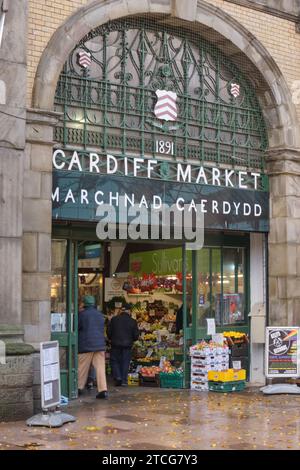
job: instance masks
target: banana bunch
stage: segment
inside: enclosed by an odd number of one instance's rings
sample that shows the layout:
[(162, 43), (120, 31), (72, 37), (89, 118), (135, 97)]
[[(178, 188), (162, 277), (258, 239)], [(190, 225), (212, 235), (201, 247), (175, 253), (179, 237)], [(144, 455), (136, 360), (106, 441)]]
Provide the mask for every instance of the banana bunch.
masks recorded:
[(155, 341), (156, 339), (156, 335), (149, 333), (148, 333), (144, 335), (143, 339), (146, 341)]
[(229, 338), (240, 339), (244, 337), (245, 335), (245, 333), (238, 332), (234, 331), (226, 331), (228, 332), (224, 332), (223, 335), (224, 337)]

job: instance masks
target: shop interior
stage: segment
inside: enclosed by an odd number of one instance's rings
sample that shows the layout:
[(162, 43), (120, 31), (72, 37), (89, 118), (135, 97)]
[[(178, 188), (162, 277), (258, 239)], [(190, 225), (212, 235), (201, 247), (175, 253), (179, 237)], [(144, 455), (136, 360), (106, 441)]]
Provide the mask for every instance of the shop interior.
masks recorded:
[[(207, 318), (213, 318), (219, 331), (242, 328), (246, 323), (246, 252), (245, 248), (219, 247), (204, 247), (194, 256), (191, 251), (186, 251), (184, 270), (182, 246), (142, 243), (125, 243), (116, 249), (111, 245), (105, 245), (92, 241), (76, 241), (76, 249), (66, 240), (57, 239), (52, 241), (51, 323), (52, 339), (59, 339), (61, 346), (61, 368), (66, 377), (70, 377), (68, 370), (72, 364), (74, 379), (76, 383), (76, 347), (72, 349), (72, 356), (62, 338), (70, 329), (76, 337), (77, 330), (74, 320), (84, 307), (82, 302), (84, 295), (95, 295), (97, 308), (103, 312), (107, 322), (118, 313), (123, 304), (131, 304), (132, 315), (137, 321), (141, 334), (139, 340), (134, 344), (128, 384), (133, 385), (157, 386), (156, 379), (159, 371), (181, 374), (181, 386), (183, 386), (183, 370), (187, 378), (187, 370), (189, 358), (184, 355), (184, 340), (186, 345), (186, 352), (191, 345), (207, 336)], [(186, 326), (183, 325), (183, 294), (185, 290)], [(107, 359), (107, 375), (111, 373), (108, 346)], [(73, 284), (73, 290), (69, 288), (69, 284)]]

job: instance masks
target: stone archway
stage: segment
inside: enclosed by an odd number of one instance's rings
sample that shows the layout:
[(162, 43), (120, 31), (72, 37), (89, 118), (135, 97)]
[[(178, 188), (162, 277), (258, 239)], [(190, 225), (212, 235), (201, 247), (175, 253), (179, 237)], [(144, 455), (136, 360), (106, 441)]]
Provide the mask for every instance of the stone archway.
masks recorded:
[[(278, 324), (298, 322), (297, 314), (299, 301), (297, 285), (300, 266), (297, 267), (297, 250), (299, 255), (300, 223), (293, 217), (300, 216), (300, 212), (295, 201), (300, 195), (300, 158), (298, 152), (300, 145), (300, 136), (297, 116), (288, 87), (282, 74), (274, 60), (260, 42), (238, 22), (221, 10), (201, 0), (126, 0), (94, 0), (71, 16), (53, 35), (41, 58), (35, 80), (31, 109), (28, 113), (27, 126), (31, 160), (41, 173), (44, 183), (43, 199), (24, 201), (24, 219), (26, 223), (23, 248), (34, 249), (37, 254), (36, 271), (29, 274), (24, 266), (23, 287), (23, 311), (32, 306), (36, 302), (38, 306), (36, 327), (25, 328), (26, 340), (30, 342), (45, 339), (49, 330), (49, 294), (51, 226), (51, 175), (52, 127), (57, 117), (53, 110), (54, 95), (58, 78), (65, 61), (75, 44), (92, 29), (111, 20), (132, 15), (156, 15), (157, 20), (179, 25), (188, 22), (190, 28), (196, 30), (201, 27), (201, 34), (228, 54), (233, 61), (243, 58), (243, 70), (254, 82), (267, 125), (269, 140), (269, 172), (271, 179), (272, 208), (271, 217), (271, 229), (269, 249), (270, 315), (271, 322)], [(33, 291), (37, 290), (33, 280), (39, 281), (38, 298), (33, 298)], [(290, 284), (294, 286), (295, 295), (291, 291)]]

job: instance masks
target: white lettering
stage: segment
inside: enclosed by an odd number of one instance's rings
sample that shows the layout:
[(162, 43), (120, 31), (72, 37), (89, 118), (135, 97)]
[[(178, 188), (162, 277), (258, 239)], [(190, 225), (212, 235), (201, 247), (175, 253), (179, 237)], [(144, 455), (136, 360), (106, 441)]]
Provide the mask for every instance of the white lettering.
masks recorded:
[(226, 169), (225, 172), (225, 184), (228, 188), (228, 186), (234, 187), (234, 185), (230, 179), (234, 174), (234, 170), (229, 171), (229, 170)]
[(139, 207), (140, 208), (143, 206), (147, 208), (148, 208), (148, 206), (145, 196), (143, 195), (140, 202)]
[(234, 208), (235, 206), (236, 215), (238, 215), (239, 208), (241, 204), (240, 202), (238, 203), (233, 202)]
[(74, 165), (77, 165), (77, 169), (82, 172), (82, 168), (81, 165), (77, 151), (74, 151), (69, 165), (68, 170), (70, 171), (72, 170)]
[(208, 183), (206, 175), (203, 167), (200, 167), (197, 178), (196, 183), (197, 184), (199, 184), (201, 178), (205, 182), (203, 183), (207, 185)]
[(254, 178), (254, 189), (257, 190), (258, 188), (258, 179), (260, 178), (260, 174), (256, 173), (251, 173), (251, 176), (255, 177)]
[(150, 160), (152, 159), (148, 160), (148, 162), (147, 175), (149, 179), (151, 178), (151, 174), (153, 170), (153, 165), (156, 165), (157, 164), (157, 160)]
[(225, 201), (223, 201), (223, 214), (229, 214), (231, 210), (231, 206), (229, 202)]
[(249, 216), (251, 213), (251, 208), (250, 204), (246, 203), (244, 203), (244, 214), (245, 216)]
[(88, 204), (89, 204), (88, 197), (88, 191), (84, 189), (82, 189), (81, 192), (81, 204), (85, 203)]
[(125, 176), (128, 176), (128, 160), (126, 156), (124, 159), (124, 172)]
[(119, 200), (119, 194), (117, 191), (115, 196), (114, 197), (110, 191), (109, 198), (109, 204), (112, 205), (113, 205), (113, 201), (115, 201), (116, 205), (117, 206), (118, 206)]
[(52, 201), (54, 202), (56, 199), (56, 202), (59, 202), (59, 188), (58, 186), (53, 194), (52, 192)]
[(132, 196), (131, 200), (130, 198), (125, 192), (125, 201), (124, 203), (125, 207), (128, 207), (127, 203), (129, 202), (130, 204), (130, 206), (134, 206), (135, 197), (133, 193), (131, 196)]
[(162, 206), (162, 200), (159, 196), (155, 195), (153, 197), (153, 208), (156, 209), (160, 209)]
[(207, 202), (207, 200), (203, 200), (205, 199), (201, 200), (201, 212), (203, 213), (207, 213), (207, 208), (206, 210), (205, 206)]
[(255, 204), (254, 207), (254, 213), (255, 217), (260, 217), (262, 213), (262, 208), (259, 204)]
[[(107, 174), (112, 174), (116, 173), (118, 167), (118, 163), (116, 158), (112, 155), (107, 155)], [(112, 168), (111, 166), (111, 162), (112, 162), (114, 166)]]
[(183, 168), (181, 163), (178, 163), (177, 172), (177, 181), (179, 182), (181, 181), (181, 177), (183, 182), (186, 182), (186, 178), (190, 184), (191, 180), (191, 165), (189, 164), (187, 165), (185, 171)]
[(218, 201), (214, 200), (212, 202), (212, 213), (216, 213), (219, 214), (218, 203)]
[(195, 211), (196, 213), (197, 211), (196, 205), (194, 199), (192, 199), (188, 210), (190, 212), (193, 208)]
[(98, 166), (100, 159), (98, 154), (96, 153), (90, 153), (90, 161), (89, 170), (92, 174), (94, 168), (96, 171), (96, 173), (100, 173), (100, 170)]
[(140, 167), (139, 163), (143, 164), (144, 163), (144, 159), (140, 158), (136, 158), (135, 160), (134, 158), (134, 174), (135, 178), (137, 175), (137, 171), (140, 170), (141, 167)]
[(97, 205), (101, 205), (103, 204), (103, 200), (98, 200), (98, 197), (99, 195), (103, 197), (104, 195), (105, 194), (101, 191), (97, 191), (95, 194), (94, 199), (95, 197), (95, 201)]
[(215, 185), (221, 186), (220, 177), (220, 170), (216, 168), (213, 168), (212, 171), (212, 184)]
[(69, 199), (71, 199), (74, 204), (75, 202), (75, 200), (71, 189), (69, 189), (66, 197), (64, 202), (68, 202)]
[(64, 159), (66, 158), (64, 153), (63, 150), (58, 150), (60, 149), (56, 150), (55, 150), (53, 154), (53, 164), (54, 168), (58, 169), (59, 170), (63, 169), (65, 165), (65, 161), (64, 161), (59, 164), (57, 163), (56, 158), (58, 156), (59, 156)]
[(243, 189), (247, 189), (248, 187), (247, 185), (243, 184), (245, 182), (245, 178), (243, 177), (247, 176), (247, 172), (239, 172), (239, 188)]
[[(182, 198), (178, 198), (176, 202), (177, 209), (180, 211), (183, 211), (184, 209), (184, 199)], [(183, 205), (180, 205), (181, 204)]]

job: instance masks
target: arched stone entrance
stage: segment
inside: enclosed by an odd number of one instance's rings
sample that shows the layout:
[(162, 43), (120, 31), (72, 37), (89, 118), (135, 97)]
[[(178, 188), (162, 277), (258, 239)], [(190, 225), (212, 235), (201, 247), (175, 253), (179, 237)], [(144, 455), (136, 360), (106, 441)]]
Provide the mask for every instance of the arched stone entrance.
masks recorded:
[[(170, 1), (101, 1), (97, 0), (90, 3), (76, 13), (56, 31), (44, 52), (37, 71), (32, 102), (33, 109), (28, 112), (27, 126), (28, 158), (41, 174), (43, 184), (43, 198), (33, 201), (25, 198), (24, 207), (24, 219), (26, 223), (24, 234), (24, 249), (34, 249), (37, 254), (36, 267), (35, 271), (29, 273), (25, 265), (23, 300), (23, 309), (36, 308), (38, 321), (35, 326), (25, 324), (26, 340), (33, 343), (47, 338), (49, 334), (49, 293), (51, 225), (51, 177), (52, 127), (58, 117), (53, 111), (54, 95), (58, 78), (67, 57), (79, 40), (94, 28), (111, 20), (132, 15), (154, 15), (157, 20), (166, 24), (179, 25), (188, 22), (190, 28), (196, 31), (201, 27), (201, 34), (232, 58), (231, 61), (243, 62), (243, 70), (254, 83), (267, 126), (269, 139), (268, 161), (271, 184), (271, 228), (269, 248), (270, 322), (274, 324), (297, 324), (299, 320), (299, 264), (297, 267), (297, 253), (299, 253), (299, 210), (296, 205), (300, 194), (300, 160), (298, 150), (300, 146), (299, 126), (295, 109), (285, 79), (272, 57), (255, 37), (235, 20), (221, 10), (203, 1)], [(34, 285), (35, 279), (39, 284), (39, 289)], [(38, 291), (38, 296), (34, 297), (33, 290)]]

